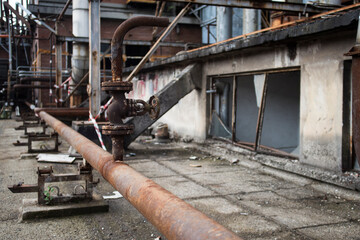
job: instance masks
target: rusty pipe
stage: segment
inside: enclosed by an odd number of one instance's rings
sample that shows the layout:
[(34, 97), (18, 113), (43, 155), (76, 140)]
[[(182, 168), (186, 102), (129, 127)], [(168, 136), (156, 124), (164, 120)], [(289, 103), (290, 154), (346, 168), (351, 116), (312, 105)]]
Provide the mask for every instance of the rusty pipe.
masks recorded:
[(36, 114), (38, 114), (42, 111), (46, 112), (51, 115), (57, 117), (88, 117), (89, 115), (89, 108), (35, 108), (34, 110)]
[(115, 162), (112, 155), (101, 148), (91, 141), (63, 123), (42, 110), (38, 115), (49, 125), (66, 141), (80, 153), (92, 167), (101, 173), (104, 178), (117, 190), (168, 239), (182, 239), (186, 240), (197, 239), (199, 240), (204, 239), (240, 239), (237, 235), (211, 219), (182, 200), (144, 176), (139, 173), (126, 164), (121, 162)]
[(162, 17), (153, 17), (140, 16), (134, 17), (129, 19), (125, 21), (117, 27), (113, 36), (111, 43), (111, 55), (112, 77), (112, 81), (122, 81), (122, 69), (123, 65), (122, 52), (122, 44), (125, 36), (127, 32), (136, 27), (143, 26), (149, 26), (166, 27), (169, 23), (169, 19)]
[(14, 89), (22, 88), (31, 89), (48, 89), (52, 88), (52, 89), (56, 88), (54, 86), (44, 85), (35, 85), (19, 84), (15, 84), (14, 87)]

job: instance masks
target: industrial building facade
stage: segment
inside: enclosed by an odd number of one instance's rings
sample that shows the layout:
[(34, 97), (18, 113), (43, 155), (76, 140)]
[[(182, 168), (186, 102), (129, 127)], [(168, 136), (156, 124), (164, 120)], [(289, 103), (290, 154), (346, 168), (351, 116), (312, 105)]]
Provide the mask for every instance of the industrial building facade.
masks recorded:
[[(352, 148), (351, 101), (351, 57), (346, 55), (355, 43), (357, 26), (358, 10), (353, 10), (305, 22), (238, 37), (211, 46), (189, 51), (157, 63), (149, 63), (141, 78), (135, 81), (135, 97), (146, 97), (158, 91), (159, 86), (163, 86), (187, 65), (197, 63), (202, 68), (201, 89), (194, 90), (187, 96), (179, 101), (179, 104), (162, 117), (159, 121), (167, 123), (172, 131), (201, 142), (210, 137), (221, 138), (247, 149), (300, 160), (294, 167), (289, 159), (275, 166), (300, 173), (301, 166), (320, 169), (341, 175), (344, 171), (358, 169)], [(349, 180), (348, 185), (358, 188)]]

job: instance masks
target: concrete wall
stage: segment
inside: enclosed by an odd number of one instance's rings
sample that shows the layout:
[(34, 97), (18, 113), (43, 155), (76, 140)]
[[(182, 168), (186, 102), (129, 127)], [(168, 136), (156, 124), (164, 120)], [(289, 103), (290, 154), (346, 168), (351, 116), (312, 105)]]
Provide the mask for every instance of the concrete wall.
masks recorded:
[(347, 38), (343, 36), (330, 41), (324, 39), (305, 42), (299, 45), (300, 58), (302, 63), (301, 74), (301, 122), (300, 126), (301, 130), (300, 158), (302, 162), (319, 167), (336, 171), (341, 171), (342, 141), (342, 129), (343, 119), (342, 115), (343, 101), (343, 67), (344, 53), (348, 52), (355, 42), (353, 38)]
[[(192, 139), (196, 141), (201, 141), (205, 140), (206, 134), (205, 130), (206, 124), (204, 120), (206, 116), (205, 106), (205, 92), (203, 91), (193, 90), (168, 112), (155, 123), (167, 123), (172, 134), (175, 134), (188, 139)], [(150, 97), (166, 86), (170, 81), (175, 80), (177, 76), (186, 66), (182, 67), (178, 67), (168, 68), (164, 70), (153, 71), (138, 75), (133, 81), (133, 91), (129, 93), (128, 97), (135, 99), (142, 99), (147, 101)]]
[[(338, 172), (341, 172), (342, 140), (342, 130), (343, 118), (342, 114), (343, 94), (343, 61), (348, 58), (343, 55), (354, 45), (354, 38), (353, 34), (339, 36), (333, 35), (313, 40), (303, 40), (296, 43), (286, 44), (240, 51), (226, 56), (208, 59), (203, 62), (203, 88), (201, 92), (194, 91), (186, 97), (160, 120), (169, 124), (170, 128), (183, 136), (187, 135), (199, 140), (205, 139), (207, 131), (206, 98), (205, 92), (207, 79), (211, 76), (218, 77), (224, 74), (244, 73), (287, 68), (300, 69), (300, 117), (299, 132), (300, 153), (299, 158), (302, 163)], [(164, 71), (154, 71), (158, 79), (159, 90), (179, 69), (168, 68)], [(139, 92), (138, 82), (135, 82), (135, 92)], [(151, 86), (151, 83), (140, 83), (146, 86)], [(271, 140), (264, 138), (263, 141), (271, 142)], [(272, 132), (269, 136), (277, 133)], [(250, 141), (252, 136), (248, 136)], [(299, 136), (295, 135), (294, 139)]]

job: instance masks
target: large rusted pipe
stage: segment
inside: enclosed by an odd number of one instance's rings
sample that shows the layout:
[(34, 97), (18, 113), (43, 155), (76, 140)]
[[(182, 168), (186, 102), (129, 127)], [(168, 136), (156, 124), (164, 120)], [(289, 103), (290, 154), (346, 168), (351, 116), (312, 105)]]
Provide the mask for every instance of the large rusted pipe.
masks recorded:
[(35, 108), (34, 110), (36, 114), (40, 113), (42, 111), (46, 112), (51, 115), (57, 117), (88, 117), (89, 115), (89, 108)]
[(152, 17), (140, 16), (134, 17), (129, 19), (125, 21), (117, 27), (113, 36), (111, 43), (111, 57), (112, 73), (113, 81), (122, 81), (122, 67), (123, 63), (122, 54), (122, 44), (125, 36), (127, 32), (136, 27), (143, 26), (149, 26), (166, 27), (169, 23), (169, 19), (162, 17)]
[(42, 110), (39, 115), (48, 124), (65, 140), (79, 152), (93, 168), (100, 172), (105, 179), (117, 190), (143, 215), (163, 234), (169, 239), (181, 239), (188, 240), (195, 239), (199, 240), (204, 239), (240, 239), (237, 235), (211, 219), (168, 191), (161, 187), (151, 180), (145, 177), (124, 163), (120, 162), (115, 162), (112, 155), (104, 150), (88, 139)]

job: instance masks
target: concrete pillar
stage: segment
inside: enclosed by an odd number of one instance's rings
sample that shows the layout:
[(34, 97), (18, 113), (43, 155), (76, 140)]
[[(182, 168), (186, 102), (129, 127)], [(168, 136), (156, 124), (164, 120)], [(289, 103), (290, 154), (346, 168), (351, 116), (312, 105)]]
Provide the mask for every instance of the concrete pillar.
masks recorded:
[(222, 41), (228, 39), (232, 37), (232, 8), (228, 7), (217, 7), (217, 42)]

